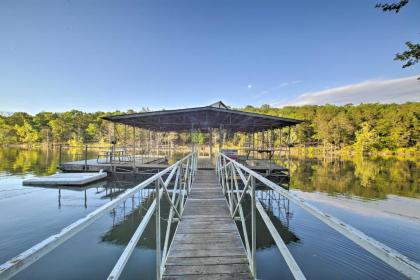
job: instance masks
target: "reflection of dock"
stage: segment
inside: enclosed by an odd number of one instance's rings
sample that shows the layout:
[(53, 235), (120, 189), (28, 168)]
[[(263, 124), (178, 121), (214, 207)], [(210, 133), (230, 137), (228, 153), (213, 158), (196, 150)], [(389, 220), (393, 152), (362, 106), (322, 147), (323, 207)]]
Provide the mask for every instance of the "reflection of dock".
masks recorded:
[[(146, 214), (146, 210), (153, 201), (155, 197), (155, 193), (154, 189), (143, 189), (136, 195), (127, 200), (127, 201), (118, 207), (111, 211), (112, 220), (112, 227), (110, 230), (103, 234), (101, 238), (102, 242), (106, 242), (121, 245), (127, 245), (140, 222)], [(155, 249), (156, 247), (154, 236), (155, 236), (155, 227), (147, 227), (144, 236), (137, 245), (151, 249)], [(166, 204), (161, 211), (165, 212), (169, 211)]]
[[(291, 219), (293, 215), (290, 211), (290, 201), (285, 197), (271, 190), (259, 191), (259, 200), (263, 206), (271, 220), (276, 229), (279, 233), (286, 245), (287, 243), (294, 242), (299, 242), (299, 238), (296, 234), (291, 231), (289, 227)], [(270, 246), (276, 245), (267, 231), (267, 237), (271, 241)]]

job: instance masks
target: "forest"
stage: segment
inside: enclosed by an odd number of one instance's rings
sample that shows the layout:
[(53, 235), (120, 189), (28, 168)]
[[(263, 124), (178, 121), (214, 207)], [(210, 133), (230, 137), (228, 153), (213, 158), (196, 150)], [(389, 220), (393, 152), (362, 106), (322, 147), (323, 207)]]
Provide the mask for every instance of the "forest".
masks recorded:
[[(306, 149), (317, 149), (330, 152), (340, 151), (371, 152), (402, 152), (417, 153), (420, 147), (419, 143), (420, 133), (420, 102), (410, 102), (403, 104), (367, 104), (338, 106), (334, 105), (323, 105), (289, 106), (281, 108), (277, 108), (266, 105), (259, 107), (249, 106), (235, 109), (251, 112), (306, 120), (291, 130), (291, 141), (294, 147), (298, 147)], [(100, 112), (88, 113), (75, 110), (60, 113), (43, 112), (33, 115), (21, 112), (0, 116), (0, 145), (25, 145), (30, 147), (38, 145), (64, 143), (74, 145), (79, 145), (88, 143), (103, 144), (109, 144), (113, 131), (112, 125), (101, 118), (106, 115), (137, 112), (131, 109), (126, 112)], [(245, 142), (245, 135), (237, 135), (228, 139), (230, 145), (238, 146)], [(172, 136), (171, 140), (182, 145), (190, 141), (189, 134)], [(192, 137), (197, 137), (196, 141), (202, 143), (206, 142), (206, 136), (198, 132)], [(120, 136), (128, 133), (120, 126), (117, 132)], [(146, 107), (138, 111), (149, 111)]]

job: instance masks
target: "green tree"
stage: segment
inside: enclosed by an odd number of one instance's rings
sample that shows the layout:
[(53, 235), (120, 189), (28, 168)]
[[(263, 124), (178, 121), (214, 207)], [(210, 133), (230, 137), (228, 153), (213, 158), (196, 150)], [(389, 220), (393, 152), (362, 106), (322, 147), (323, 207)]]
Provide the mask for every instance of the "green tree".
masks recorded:
[(89, 141), (94, 141), (97, 136), (99, 127), (94, 123), (90, 123), (86, 129), (85, 130), (86, 136), (88, 137), (84, 138)]
[(11, 132), (14, 131), (14, 128), (7, 124), (6, 124), (5, 120), (1, 117), (0, 118), (0, 145), (5, 144), (16, 142), (16, 137), (14, 137), (14, 133)]
[(358, 151), (363, 154), (364, 153), (370, 152), (376, 149), (377, 149), (379, 143), (379, 139), (377, 134), (375, 130), (370, 128), (368, 123), (364, 123), (363, 122), (362, 127), (359, 131), (356, 132), (356, 141), (354, 145), (357, 151)]
[(56, 143), (58, 143), (64, 141), (64, 137), (66, 133), (66, 127), (64, 121), (60, 119), (54, 119), (49, 121), (49, 125), (51, 128), (53, 138)]
[(39, 133), (35, 130), (29, 122), (25, 120), (23, 124), (21, 126), (17, 124), (15, 126), (16, 132), (18, 136), (18, 141), (22, 143), (28, 144), (30, 146), (37, 141), (38, 141), (39, 137)]

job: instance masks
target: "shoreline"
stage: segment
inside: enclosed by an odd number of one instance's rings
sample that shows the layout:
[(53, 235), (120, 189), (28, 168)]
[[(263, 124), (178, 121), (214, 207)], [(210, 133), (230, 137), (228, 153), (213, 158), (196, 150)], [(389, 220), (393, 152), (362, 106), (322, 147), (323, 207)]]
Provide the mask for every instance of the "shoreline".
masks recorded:
[[(418, 147), (400, 148), (396, 150), (380, 150), (367, 153), (360, 153), (348, 146), (343, 148), (331, 151), (332, 150), (326, 150), (320, 146), (311, 146), (309, 147), (291, 147), (290, 154), (293, 157), (316, 158), (320, 158), (355, 157), (353, 156), (362, 157), (382, 157), (380, 158), (399, 157), (405, 158), (409, 157), (420, 158), (420, 151)], [(76, 143), (78, 144), (70, 143), (71, 144), (63, 143), (35, 143), (31, 145), (19, 143), (12, 144), (4, 144), (0, 145), (0, 148), (15, 148), (27, 150), (36, 149), (58, 149), (60, 146), (68, 148), (78, 149), (82, 149), (87, 146), (90, 148), (108, 148), (112, 146), (111, 144), (101, 143)], [(173, 149), (179, 151), (184, 151), (190, 149), (190, 147), (185, 146), (181, 146)], [(241, 147), (227, 145), (225, 148), (230, 149), (241, 149)]]

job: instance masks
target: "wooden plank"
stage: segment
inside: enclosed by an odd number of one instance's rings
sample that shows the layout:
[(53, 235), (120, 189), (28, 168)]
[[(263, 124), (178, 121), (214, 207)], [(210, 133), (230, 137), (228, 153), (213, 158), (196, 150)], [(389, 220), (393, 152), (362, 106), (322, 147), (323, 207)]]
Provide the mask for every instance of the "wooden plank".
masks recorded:
[(227, 240), (232, 239), (236, 237), (240, 238), (239, 233), (235, 233), (231, 232), (227, 233), (213, 233), (209, 232), (206, 234), (186, 234), (176, 233), (174, 237), (174, 240), (191, 240), (210, 239), (222, 239)]
[(207, 234), (209, 231), (210, 230), (215, 233), (221, 233), (225, 232), (229, 233), (235, 230), (234, 226), (228, 227), (230, 226), (225, 226), (221, 227), (216, 227), (198, 228), (183, 228), (179, 229), (179, 233), (188, 234)]
[(215, 274), (238, 273), (246, 273), (250, 270), (246, 264), (218, 264), (216, 265), (191, 265), (187, 266), (171, 265), (167, 265), (166, 270), (166, 275), (187, 275), (196, 274), (200, 275), (207, 274)]
[(216, 279), (221, 280), (245, 279), (253, 279), (249, 274), (245, 273), (233, 273), (231, 274), (222, 274), (192, 275), (186, 275), (178, 276), (176, 275), (164, 276), (163, 279), (168, 280), (175, 280), (179, 279), (188, 280), (212, 280)]
[(232, 241), (222, 241), (210, 243), (182, 243), (178, 242), (175, 246), (177, 250), (201, 250), (220, 249), (224, 249), (237, 248), (242, 249), (243, 247), (244, 246), (240, 243), (230, 240)]
[(171, 256), (176, 257), (202, 257), (233, 256), (241, 256), (244, 254), (244, 250), (241, 246), (241, 248), (230, 248), (229, 250), (225, 249), (219, 249), (199, 250), (201, 249), (178, 250), (172, 249), (171, 254)]
[(240, 264), (247, 263), (247, 258), (245, 257), (233, 256), (220, 256), (216, 257), (179, 257), (173, 258), (175, 257), (168, 257), (167, 261), (167, 265), (203, 265), (208, 264), (206, 265), (223, 264)]
[(183, 227), (191, 226), (210, 225), (215, 225), (232, 224), (232, 220), (230, 219), (222, 218), (215, 220), (209, 221), (205, 221), (198, 219), (191, 218), (189, 219), (183, 219), (183, 222), (178, 226)]
[(180, 222), (174, 236), (173, 242), (169, 251), (164, 273), (162, 279), (252, 279), (250, 272), (248, 260), (239, 232), (234, 221), (231, 217), (227, 202), (221, 188), (218, 183), (214, 171), (198, 170)]
[(213, 230), (228, 231), (230, 232), (235, 231), (235, 225), (231, 224), (221, 223), (217, 223), (219, 224), (190, 224), (182, 225), (178, 230), (179, 233), (184, 233), (181, 231), (187, 231), (193, 233), (196, 231), (206, 231), (203, 233), (207, 233), (209, 229)]

